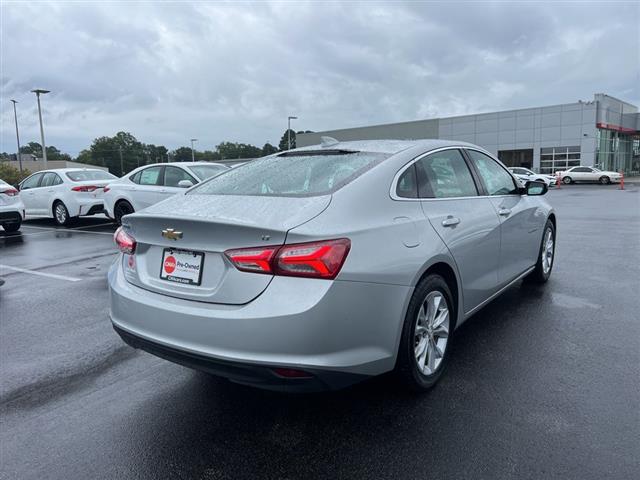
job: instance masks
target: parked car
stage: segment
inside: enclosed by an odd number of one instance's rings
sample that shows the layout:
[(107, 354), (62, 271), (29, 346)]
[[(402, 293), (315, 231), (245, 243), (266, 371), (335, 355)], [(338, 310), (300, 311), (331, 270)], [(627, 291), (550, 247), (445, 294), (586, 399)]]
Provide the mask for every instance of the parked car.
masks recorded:
[(80, 216), (89, 216), (103, 212), (103, 203), (104, 187), (111, 181), (118, 178), (104, 170), (88, 168), (62, 168), (36, 172), (22, 181), (19, 186), (27, 215), (32, 215), (52, 217), (58, 225), (67, 225)]
[(227, 166), (221, 164), (206, 162), (171, 162), (167, 163), (151, 164), (138, 168), (116, 181), (110, 183), (105, 190), (105, 209), (107, 216), (120, 224), (122, 217), (148, 207), (169, 197), (208, 178), (229, 170)]
[(24, 205), (20, 197), (18, 190), (1, 179), (0, 180), (0, 224), (6, 232), (15, 232), (19, 230), (25, 215), (24, 209), (25, 209)]
[(521, 278), (544, 284), (552, 273), (557, 215), (542, 196), (548, 189), (543, 182), (530, 182), (524, 188), (501, 162), (476, 145), (439, 140), (397, 141), (326, 142), (321, 146), (300, 148), (257, 159), (126, 218), (114, 237), (121, 253), (109, 270), (110, 315), (114, 329), (126, 343), (169, 360), (242, 383), (265, 388), (311, 390), (340, 387), (392, 370), (413, 389), (425, 390), (437, 383), (448, 361), (453, 330)]
[(597, 182), (604, 184), (617, 183), (621, 181), (622, 176), (619, 172), (603, 171), (595, 167), (577, 166), (558, 172), (563, 183), (568, 184), (575, 182)]
[(548, 186), (555, 186), (557, 180), (555, 176), (551, 175), (537, 174), (531, 170), (523, 167), (512, 167), (508, 169), (515, 177), (519, 179), (525, 184), (529, 181), (539, 181), (544, 183)]

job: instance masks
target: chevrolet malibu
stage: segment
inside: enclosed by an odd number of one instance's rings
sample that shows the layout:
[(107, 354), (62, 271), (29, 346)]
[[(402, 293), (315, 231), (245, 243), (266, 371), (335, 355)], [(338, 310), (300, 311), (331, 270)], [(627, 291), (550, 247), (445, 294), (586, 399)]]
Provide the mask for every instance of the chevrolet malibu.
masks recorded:
[(449, 358), (455, 328), (520, 279), (543, 283), (549, 278), (554, 262), (556, 222), (554, 211), (542, 197), (548, 186), (538, 182), (519, 183), (493, 155), (472, 144), (435, 140), (409, 141), (341, 142), (325, 137), (321, 145), (278, 153), (237, 167), (138, 213), (125, 216), (114, 237), (121, 253), (109, 271), (110, 313), (113, 326), (125, 342), (163, 358), (245, 384), (272, 389), (311, 390), (340, 388), (392, 370), (412, 389), (427, 390), (441, 377)]

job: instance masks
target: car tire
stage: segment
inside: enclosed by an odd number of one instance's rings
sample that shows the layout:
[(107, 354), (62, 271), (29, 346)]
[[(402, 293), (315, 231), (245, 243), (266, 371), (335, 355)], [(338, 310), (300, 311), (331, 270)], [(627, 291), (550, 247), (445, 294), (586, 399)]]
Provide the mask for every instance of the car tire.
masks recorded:
[[(551, 220), (547, 220), (543, 233), (537, 261), (534, 269), (526, 278), (527, 281), (535, 283), (543, 283), (547, 282), (551, 274), (555, 258), (555, 248), (556, 244), (555, 239), (555, 228), (553, 223)], [(551, 244), (548, 243), (550, 239)]]
[(3, 223), (2, 226), (4, 228), (5, 232), (15, 232), (19, 230), (21, 226), (21, 222), (12, 222), (10, 223)]
[(59, 226), (66, 226), (71, 223), (72, 219), (69, 214), (68, 209), (62, 201), (56, 201), (53, 205), (52, 210), (55, 223)]
[(602, 176), (601, 178), (600, 176), (599, 182), (604, 185), (607, 185), (611, 183), (611, 181), (609, 177), (607, 176)]
[(121, 225), (123, 215), (124, 216), (135, 212), (134, 208), (127, 200), (121, 200), (115, 203), (114, 210), (114, 219), (118, 225)]
[(403, 326), (395, 372), (397, 376), (406, 387), (414, 391), (426, 391), (433, 387), (442, 375), (448, 359), (453, 331), (455, 325), (456, 311), (450, 289), (445, 280), (440, 275), (429, 275), (416, 286), (408, 307)]
[(567, 176), (566, 176), (562, 178), (563, 183), (566, 184), (571, 184), (573, 181), (571, 177)]

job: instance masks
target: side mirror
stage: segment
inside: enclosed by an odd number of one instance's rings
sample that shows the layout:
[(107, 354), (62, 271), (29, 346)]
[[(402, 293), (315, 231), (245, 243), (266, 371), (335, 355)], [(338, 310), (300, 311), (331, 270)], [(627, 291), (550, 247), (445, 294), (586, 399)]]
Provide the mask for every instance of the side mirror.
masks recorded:
[(543, 195), (547, 193), (548, 189), (546, 183), (538, 181), (528, 181), (525, 186), (526, 194), (531, 196), (538, 195)]
[(183, 179), (185, 180), (180, 180), (178, 183), (178, 187), (183, 188), (189, 188), (193, 186), (194, 185), (192, 181), (187, 179)]

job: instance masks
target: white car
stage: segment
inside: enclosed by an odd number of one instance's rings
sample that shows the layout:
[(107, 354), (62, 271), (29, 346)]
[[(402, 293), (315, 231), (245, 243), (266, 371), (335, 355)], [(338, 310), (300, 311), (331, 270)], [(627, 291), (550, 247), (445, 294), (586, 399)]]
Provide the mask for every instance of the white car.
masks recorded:
[(171, 162), (167, 163), (152, 164), (137, 168), (125, 176), (116, 181), (110, 183), (105, 190), (105, 211), (108, 217), (113, 218), (119, 225), (124, 215), (131, 214), (161, 201), (208, 178), (227, 171), (229, 167), (221, 164), (206, 162)]
[(20, 195), (24, 204), (27, 215), (44, 216), (53, 218), (58, 225), (67, 225), (79, 216), (85, 216), (103, 213), (103, 188), (117, 177), (103, 170), (87, 168), (63, 168), (36, 172), (20, 183)]
[(545, 183), (548, 187), (556, 185), (556, 177), (551, 175), (538, 174), (526, 168), (522, 167), (511, 167), (507, 169), (516, 176), (520, 180), (524, 183), (525, 185), (527, 181), (540, 181)]
[(575, 182), (597, 182), (604, 184), (617, 183), (621, 181), (622, 176), (620, 173), (611, 171), (603, 171), (595, 167), (581, 166), (576, 166), (563, 171), (558, 172), (563, 183), (568, 184)]
[(17, 189), (0, 179), (0, 223), (6, 232), (15, 232), (19, 230), (25, 215), (24, 208), (25, 208)]

